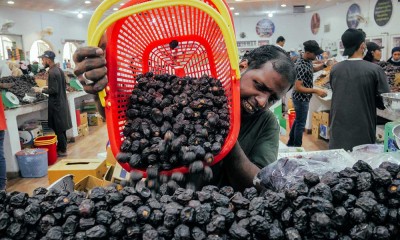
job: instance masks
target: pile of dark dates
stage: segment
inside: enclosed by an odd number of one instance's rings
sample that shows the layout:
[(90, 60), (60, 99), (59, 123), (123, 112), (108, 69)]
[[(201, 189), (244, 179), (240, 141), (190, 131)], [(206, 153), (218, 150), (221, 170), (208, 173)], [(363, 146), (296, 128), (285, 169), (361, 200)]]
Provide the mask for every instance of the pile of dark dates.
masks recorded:
[(93, 188), (90, 193), (49, 190), (42, 188), (35, 189), (31, 198), (25, 193), (0, 191), (0, 235), (2, 240), (29, 239), (143, 239), (270, 239), (274, 240), (281, 239), (337, 239), (341, 240), (354, 239), (398, 239), (400, 196), (399, 165), (386, 162), (381, 164), (379, 168), (373, 169), (365, 162), (359, 161), (351, 168), (347, 168), (339, 172), (328, 172), (320, 178), (314, 174), (305, 174), (304, 179), (282, 192), (276, 192), (266, 189), (260, 192), (253, 187), (239, 192), (228, 186), (219, 188), (215, 186), (208, 185), (197, 191), (191, 189), (177, 188), (172, 194), (153, 191), (144, 185), (142, 179), (130, 180), (135, 187), (125, 187), (119, 190), (114, 186)]

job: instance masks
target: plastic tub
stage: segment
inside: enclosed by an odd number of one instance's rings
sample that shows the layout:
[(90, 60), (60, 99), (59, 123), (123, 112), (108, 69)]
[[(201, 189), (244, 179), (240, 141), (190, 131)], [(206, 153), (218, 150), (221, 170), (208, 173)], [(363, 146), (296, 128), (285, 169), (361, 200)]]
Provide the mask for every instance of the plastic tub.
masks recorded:
[(57, 136), (55, 135), (49, 135), (47, 136), (43, 136), (35, 138), (34, 142), (34, 146), (37, 147), (44, 148), (48, 149), (48, 165), (53, 165), (57, 160)]
[(20, 171), (23, 178), (39, 178), (44, 176), (47, 175), (48, 167), (48, 158), (47, 149), (38, 148), (36, 149), (28, 149), (17, 152), (16, 155), (17, 160)]

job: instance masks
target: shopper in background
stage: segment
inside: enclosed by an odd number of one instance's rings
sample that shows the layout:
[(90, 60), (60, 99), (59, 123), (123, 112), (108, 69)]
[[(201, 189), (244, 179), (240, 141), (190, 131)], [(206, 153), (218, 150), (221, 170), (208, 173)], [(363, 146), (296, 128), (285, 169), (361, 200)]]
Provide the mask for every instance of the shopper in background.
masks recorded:
[(395, 66), (400, 66), (400, 47), (394, 47), (391, 52), (392, 54), (392, 56), (386, 61), (389, 63)]
[(316, 94), (321, 97), (325, 97), (327, 95), (325, 91), (321, 89), (313, 88), (313, 72), (321, 70), (325, 67), (324, 63), (314, 67), (312, 61), (316, 59), (316, 56), (321, 54), (323, 51), (319, 46), (317, 42), (313, 40), (310, 40), (303, 43), (304, 47), (304, 53), (302, 57), (295, 63), (296, 73), (296, 80), (294, 89), (292, 95), (293, 103), (295, 108), (296, 116), (295, 120), (291, 129), (287, 146), (293, 146), (298, 147), (302, 146), (302, 140), (303, 134), (305, 127), (309, 108), (309, 104), (312, 94)]
[[(241, 87), (240, 91), (241, 97), (241, 127), (238, 140), (233, 148), (226, 158), (213, 168), (214, 174), (214, 181), (223, 184), (227, 181), (237, 189), (241, 189), (252, 186), (252, 180), (261, 168), (276, 160), (279, 142), (279, 127), (274, 116), (267, 108), (282, 96), (294, 82), (295, 72), (293, 64), (282, 49), (271, 45), (266, 45), (255, 49), (248, 54), (246, 59), (241, 62)], [(104, 53), (101, 48), (84, 47), (77, 50), (74, 55), (74, 60), (76, 64), (75, 74), (84, 86), (85, 91), (92, 93), (96, 93), (104, 89), (107, 83)]]
[(49, 95), (48, 104), (48, 124), (50, 128), (52, 128), (57, 136), (58, 143), (57, 144), (57, 152), (59, 157), (67, 156), (67, 141), (66, 130), (70, 129), (72, 125), (66, 94), (66, 82), (65, 77), (63, 71), (54, 63), (55, 56), (54, 52), (50, 51), (45, 51), (43, 55), (38, 58), (42, 58), (42, 64), (46, 67), (44, 68), (49, 68), (48, 87), (46, 88), (42, 88), (34, 87), (34, 92), (45, 93)]
[(366, 44), (367, 48), (367, 52), (363, 59), (363, 60), (374, 63), (378, 64), (381, 60), (382, 56), (382, 51), (380, 50), (384, 48), (373, 42), (369, 42), (367, 43)]
[(276, 46), (282, 48), (282, 50), (285, 44), (285, 38), (283, 36), (279, 36), (276, 41)]
[(344, 32), (341, 39), (345, 48), (343, 55), (350, 58), (333, 66), (330, 75), (330, 80), (333, 93), (332, 99), (330, 132), (331, 134), (329, 144), (329, 149), (340, 149), (351, 150), (355, 146), (375, 143), (376, 137), (376, 123), (377, 121), (376, 108), (384, 109), (383, 104), (380, 94), (390, 92), (385, 73), (379, 65), (366, 61), (362, 61), (363, 54), (367, 47), (365, 40), (366, 34), (361, 30), (349, 29)]

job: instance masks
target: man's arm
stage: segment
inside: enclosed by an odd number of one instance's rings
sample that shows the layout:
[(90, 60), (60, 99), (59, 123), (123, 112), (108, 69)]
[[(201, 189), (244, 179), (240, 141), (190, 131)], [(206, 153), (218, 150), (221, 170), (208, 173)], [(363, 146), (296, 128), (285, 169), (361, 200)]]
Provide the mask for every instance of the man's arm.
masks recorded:
[(246, 188), (253, 186), (253, 179), (261, 169), (251, 162), (243, 151), (239, 143), (237, 141), (236, 143), (226, 159), (224, 161), (224, 171), (226, 171), (228, 178), (230, 183), (234, 189), (242, 191)]
[(58, 84), (60, 84), (60, 79), (56, 73), (50, 71), (52, 71), (52, 68), (49, 72), (48, 83), (48, 88), (44, 88), (42, 89), (42, 93), (47, 93), (45, 94), (53, 95), (58, 94)]
[(327, 95), (325, 91), (321, 89), (311, 88), (304, 87), (303, 82), (303, 81), (298, 79), (295, 83), (295, 90), (298, 92), (305, 93), (316, 94), (321, 97), (325, 97)]
[(390, 88), (388, 82), (387, 77), (384, 71), (380, 68), (378, 73), (377, 80), (377, 87), (376, 100), (375, 98), (377, 108), (382, 110), (386, 109), (385, 108), (381, 94), (390, 92)]
[(313, 70), (314, 72), (318, 72), (318, 71), (322, 70), (327, 67), (323, 62), (322, 64), (314, 65), (313, 66)]

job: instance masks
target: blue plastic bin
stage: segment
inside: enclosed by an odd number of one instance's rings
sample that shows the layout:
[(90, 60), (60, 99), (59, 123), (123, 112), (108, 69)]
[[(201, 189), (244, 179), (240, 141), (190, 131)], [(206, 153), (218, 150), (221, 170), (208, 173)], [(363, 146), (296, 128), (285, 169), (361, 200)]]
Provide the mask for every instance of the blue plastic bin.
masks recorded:
[(34, 149), (27, 149), (17, 152), (16, 156), (20, 171), (23, 178), (37, 178), (42, 177), (47, 175), (48, 171), (48, 158), (47, 149), (36, 148)]

